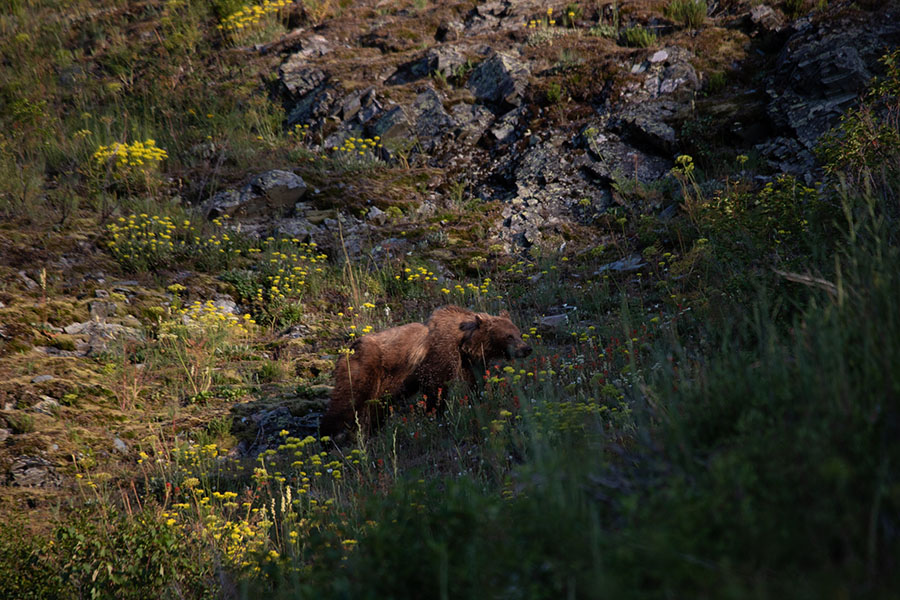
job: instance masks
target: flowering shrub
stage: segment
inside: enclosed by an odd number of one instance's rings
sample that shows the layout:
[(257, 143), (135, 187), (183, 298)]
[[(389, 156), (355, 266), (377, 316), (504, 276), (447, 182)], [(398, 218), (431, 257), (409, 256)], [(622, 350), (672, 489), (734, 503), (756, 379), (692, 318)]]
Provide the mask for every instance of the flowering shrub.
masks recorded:
[(142, 142), (122, 143), (116, 142), (109, 146), (100, 145), (92, 156), (92, 170), (96, 169), (95, 174), (98, 178), (111, 178), (114, 182), (123, 183), (130, 186), (142, 186), (148, 189), (152, 188), (152, 177), (158, 173), (160, 163), (168, 157), (166, 150), (157, 146), (155, 140), (147, 139)]
[(239, 10), (229, 15), (217, 26), (219, 30), (229, 34), (240, 34), (250, 30), (258, 26), (264, 19), (270, 15), (276, 14), (282, 9), (291, 3), (286, 0), (264, 0), (263, 4), (255, 5), (245, 5)]

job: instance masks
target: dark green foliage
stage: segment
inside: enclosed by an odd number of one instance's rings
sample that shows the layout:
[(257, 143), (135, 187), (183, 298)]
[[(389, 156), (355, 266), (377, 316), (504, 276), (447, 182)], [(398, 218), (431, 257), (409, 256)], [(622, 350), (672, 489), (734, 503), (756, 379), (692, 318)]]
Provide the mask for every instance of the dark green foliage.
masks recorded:
[(156, 515), (149, 512), (128, 517), (110, 511), (101, 519), (86, 510), (69, 516), (65, 522), (56, 526), (52, 539), (23, 536), (21, 529), (15, 525), (3, 525), (0, 541), (0, 598), (114, 598), (121, 599), (212, 598), (211, 565), (200, 563), (194, 553), (196, 548), (180, 529), (166, 524)]
[(693, 29), (700, 27), (705, 19), (707, 11), (707, 4), (705, 0), (671, 0), (664, 12), (667, 17), (681, 24), (686, 27)]
[(651, 46), (657, 42), (657, 36), (655, 32), (650, 29), (637, 26), (620, 31), (620, 42), (623, 46), (644, 48)]

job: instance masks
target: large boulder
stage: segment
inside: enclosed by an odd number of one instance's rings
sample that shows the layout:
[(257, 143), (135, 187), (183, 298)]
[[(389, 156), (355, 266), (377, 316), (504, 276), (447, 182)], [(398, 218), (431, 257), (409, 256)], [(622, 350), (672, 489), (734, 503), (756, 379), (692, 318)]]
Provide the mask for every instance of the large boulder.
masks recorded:
[(452, 135), (456, 128), (456, 121), (444, 110), (441, 98), (433, 88), (430, 87), (417, 96), (409, 106), (396, 106), (377, 118), (368, 130), (372, 137), (378, 136), (389, 145), (391, 141), (404, 140), (415, 141), (418, 150), (427, 153), (435, 149), (445, 137)]
[(15, 459), (10, 468), (7, 480), (10, 485), (20, 487), (60, 487), (61, 479), (53, 464), (40, 457), (22, 455)]
[(256, 176), (245, 186), (239, 190), (232, 189), (217, 193), (204, 206), (207, 217), (211, 219), (225, 215), (240, 218), (257, 218), (271, 216), (281, 217), (289, 215), (307, 190), (307, 186), (301, 177), (291, 172), (279, 170), (272, 170)]
[(385, 82), (389, 85), (395, 85), (407, 83), (426, 77), (436, 73), (448, 78), (454, 76), (462, 66), (466, 64), (466, 57), (461, 51), (450, 45), (430, 48), (422, 57), (401, 65), (396, 70)]
[(503, 108), (503, 112), (513, 107), (517, 107), (522, 104), (527, 87), (530, 72), (527, 65), (510, 55), (498, 52), (494, 54), (475, 68), (472, 72), (466, 86), (479, 100)]

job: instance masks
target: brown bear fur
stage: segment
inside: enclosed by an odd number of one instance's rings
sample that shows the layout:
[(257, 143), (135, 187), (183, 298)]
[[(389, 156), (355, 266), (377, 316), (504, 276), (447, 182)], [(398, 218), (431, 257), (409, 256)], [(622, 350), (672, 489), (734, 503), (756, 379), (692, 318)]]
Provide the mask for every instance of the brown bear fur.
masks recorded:
[(351, 353), (341, 355), (334, 373), (334, 387), (330, 404), (320, 423), (320, 431), (324, 434), (335, 434), (348, 428), (355, 428), (357, 421), (364, 426), (375, 425), (379, 417), (379, 401), (386, 396), (400, 398), (413, 393), (416, 389), (406, 390), (405, 386), (412, 383), (411, 376), (426, 354), (427, 327), (420, 323), (412, 323), (361, 337), (351, 347)]
[(413, 323), (362, 337), (353, 344), (351, 355), (342, 355), (335, 370), (335, 383), (330, 405), (320, 424), (320, 433), (332, 435), (359, 425), (366, 428), (377, 426), (383, 413), (381, 400), (386, 397), (396, 401), (412, 396), (420, 390), (426, 394), (428, 409), (441, 408), (441, 398), (452, 381), (463, 381), (472, 386), (478, 381), (477, 374), (483, 373), (486, 365), (499, 359), (528, 356), (531, 350), (505, 311), (499, 317), (454, 306), (445, 306), (434, 311), (425, 324)]
[(487, 365), (500, 359), (521, 358), (531, 354), (531, 348), (523, 340), (520, 332), (510, 319), (506, 310), (498, 316), (475, 312), (455, 306), (447, 306), (435, 310), (427, 322), (428, 334), (425, 342), (428, 350), (414, 374), (418, 388), (427, 396), (428, 409), (442, 407), (442, 397), (447, 393), (447, 385), (454, 381), (463, 381), (470, 385), (478, 383)]

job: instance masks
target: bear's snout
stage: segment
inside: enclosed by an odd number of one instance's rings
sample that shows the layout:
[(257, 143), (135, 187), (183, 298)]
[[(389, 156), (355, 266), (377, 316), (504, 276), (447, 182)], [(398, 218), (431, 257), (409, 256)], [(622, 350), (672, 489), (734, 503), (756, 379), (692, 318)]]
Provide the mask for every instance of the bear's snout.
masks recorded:
[(516, 346), (512, 354), (516, 358), (524, 358), (528, 356), (532, 353), (532, 348), (526, 344), (522, 344)]

